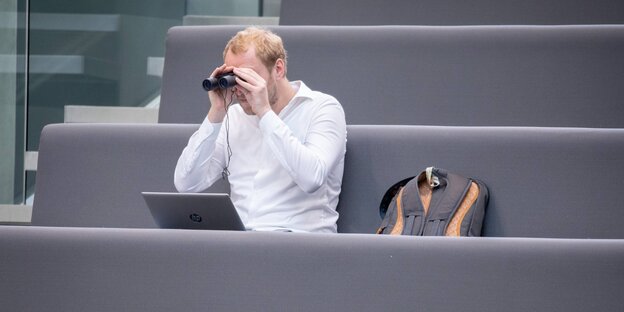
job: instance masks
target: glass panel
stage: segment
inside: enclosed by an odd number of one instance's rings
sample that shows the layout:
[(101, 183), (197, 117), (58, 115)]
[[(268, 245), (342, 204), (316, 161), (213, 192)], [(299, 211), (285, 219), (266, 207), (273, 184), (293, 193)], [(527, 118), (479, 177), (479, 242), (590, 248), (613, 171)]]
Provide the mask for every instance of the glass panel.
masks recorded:
[[(108, 109), (122, 106), (137, 107), (158, 107), (166, 34), (169, 27), (181, 25), (185, 15), (200, 15), (257, 16), (264, 11), (276, 13), (279, 9), (279, 0), (234, 0), (228, 1), (216, 0), (29, 0), (29, 46), (27, 126), (25, 143), (27, 151), (37, 151), (41, 129), (47, 124), (65, 122), (65, 106), (79, 107), (103, 106)], [(34, 172), (29, 172), (26, 177), (27, 197), (33, 193), (35, 177)], [(15, 170), (23, 181), (24, 177), (23, 168), (16, 165)], [(16, 112), (17, 120), (20, 113)], [(91, 116), (85, 119), (95, 119)]]
[(26, 45), (25, 32), (25, 0), (2, 0), (0, 4), (0, 50), (0, 204), (19, 204), (23, 202), (24, 196), (23, 182), (24, 178), (23, 162), (24, 156), (24, 137), (25, 69), (24, 58)]
[(261, 16), (268, 16), (279, 17), (280, 13), (281, 4), (281, 0), (259, 0), (262, 11), (261, 12)]
[[(123, 106), (142, 107), (153, 101), (157, 102), (160, 91), (165, 35), (170, 27), (180, 25), (185, 11), (185, 0), (155, 0), (30, 0), (30, 35), (27, 146), (28, 151), (38, 151), (39, 139), (42, 128), (49, 123), (61, 123), (65, 121), (65, 107), (69, 105), (118, 107)], [(28, 174), (26, 183), (27, 197), (34, 191), (35, 174)]]
[(168, 28), (180, 24), (185, 11), (185, 1), (157, 0), (115, 0), (111, 1), (93, 0), (31, 0), (29, 95), (28, 120), (28, 150), (38, 150), (39, 135), (44, 125), (51, 123), (60, 123), (64, 121), (64, 108), (68, 105), (103, 106), (144, 106), (160, 94), (160, 77), (149, 72), (149, 64), (164, 56), (164, 39)]
[(259, 16), (261, 9), (259, 3), (263, 1), (253, 0), (231, 0), (227, 1), (219, 0), (187, 0), (187, 14), (192, 15), (201, 15), (224, 16)]

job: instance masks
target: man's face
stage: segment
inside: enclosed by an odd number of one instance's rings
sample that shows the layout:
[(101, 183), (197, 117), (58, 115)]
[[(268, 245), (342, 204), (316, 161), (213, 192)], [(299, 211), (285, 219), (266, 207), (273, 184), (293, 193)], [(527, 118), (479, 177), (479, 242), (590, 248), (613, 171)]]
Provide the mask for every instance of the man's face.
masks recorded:
[[(235, 67), (252, 69), (266, 81), (269, 101), (270, 105), (274, 103), (276, 99), (276, 84), (274, 80), (274, 76), (259, 59), (256, 55), (255, 49), (252, 45), (246, 52), (235, 54), (230, 51), (227, 52), (224, 60), (226, 65)], [(233, 90), (243, 110), (249, 115), (254, 115), (254, 113), (244, 94), (239, 86), (235, 86)]]

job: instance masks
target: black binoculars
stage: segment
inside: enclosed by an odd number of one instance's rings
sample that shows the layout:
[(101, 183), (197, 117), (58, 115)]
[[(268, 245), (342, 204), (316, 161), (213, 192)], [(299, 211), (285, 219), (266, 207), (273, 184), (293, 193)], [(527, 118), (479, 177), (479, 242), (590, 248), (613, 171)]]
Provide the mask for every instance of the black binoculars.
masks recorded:
[(211, 91), (218, 88), (225, 89), (230, 88), (236, 85), (236, 76), (231, 72), (214, 77), (210, 77), (203, 80), (202, 85), (205, 91)]

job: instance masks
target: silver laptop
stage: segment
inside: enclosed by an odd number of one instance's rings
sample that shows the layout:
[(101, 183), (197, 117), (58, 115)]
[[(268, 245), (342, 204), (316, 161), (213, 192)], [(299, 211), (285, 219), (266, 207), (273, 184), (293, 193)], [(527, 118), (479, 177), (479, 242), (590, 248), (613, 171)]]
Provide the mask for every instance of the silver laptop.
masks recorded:
[(184, 193), (162, 192), (141, 192), (142, 195), (157, 225), (162, 228), (179, 229), (196, 229), (221, 230), (244, 231), (245, 228), (228, 194), (222, 193)]

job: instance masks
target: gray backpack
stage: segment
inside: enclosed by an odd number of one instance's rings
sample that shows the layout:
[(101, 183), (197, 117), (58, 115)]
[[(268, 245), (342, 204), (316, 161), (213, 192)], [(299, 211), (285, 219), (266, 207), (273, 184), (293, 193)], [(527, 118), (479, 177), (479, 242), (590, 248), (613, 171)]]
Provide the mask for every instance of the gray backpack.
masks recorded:
[(489, 194), (487, 186), (481, 181), (455, 174), (439, 168), (429, 167), (417, 176), (402, 180), (393, 185), (385, 194), (380, 205), (380, 211), (382, 222), (376, 234), (435, 236), (480, 236)]

